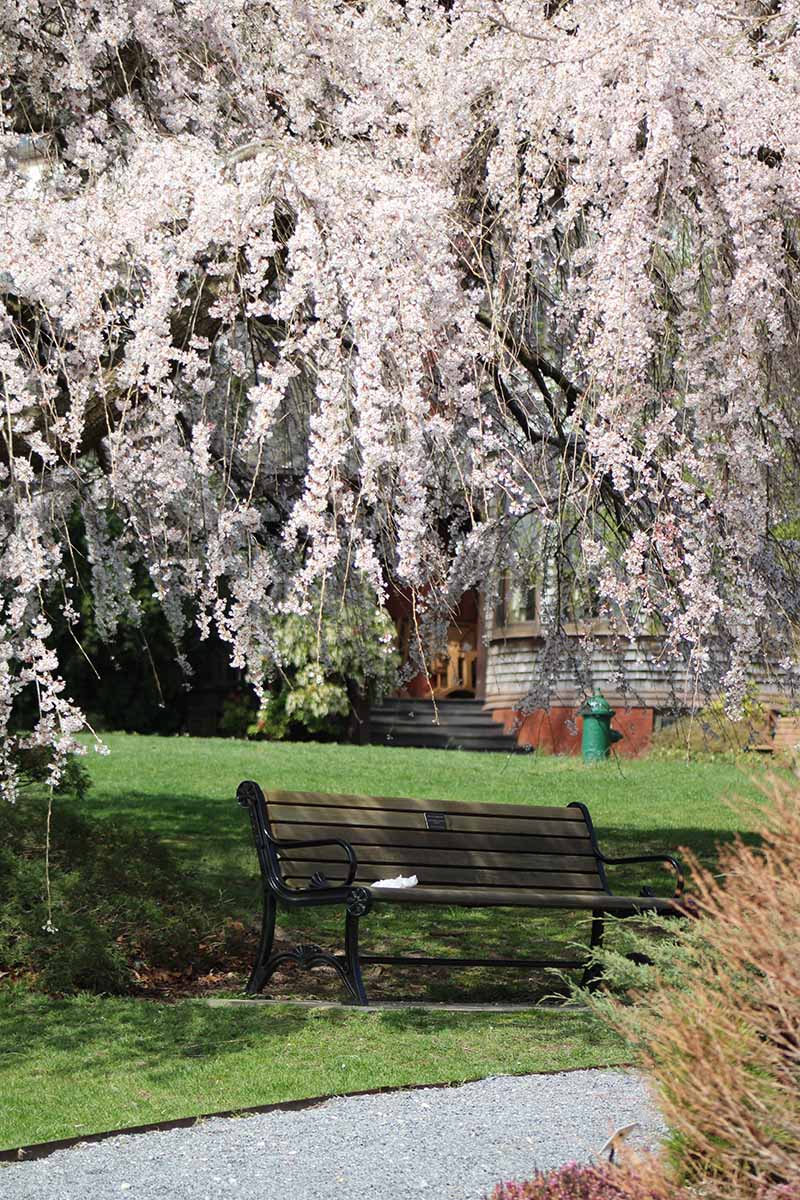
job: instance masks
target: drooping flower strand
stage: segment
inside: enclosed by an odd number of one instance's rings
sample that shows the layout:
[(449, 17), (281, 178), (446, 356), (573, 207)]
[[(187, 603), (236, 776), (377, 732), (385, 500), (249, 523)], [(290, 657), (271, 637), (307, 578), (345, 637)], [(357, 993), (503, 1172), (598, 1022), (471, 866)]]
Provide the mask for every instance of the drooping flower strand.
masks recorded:
[[(710, 0), (579, 0), (563, 5), (484, 0), (330, 6), (325, 0), (123, 5), (106, 0), (24, 0), (3, 11), (0, 231), (0, 746), (6, 747), (24, 688), (36, 690), (40, 717), (32, 738), (64, 751), (81, 725), (52, 650), (52, 617), (75, 575), (64, 531), (77, 510), (86, 532), (98, 625), (105, 635), (136, 617), (132, 574), (145, 568), (179, 650), (193, 624), (204, 637), (214, 626), (257, 684), (275, 655), (275, 618), (343, 597), (355, 578), (383, 604), (391, 582), (416, 596), (421, 640), (431, 654), (461, 590), (479, 583), (488, 597), (505, 568), (551, 570), (546, 616), (557, 639), (577, 592), (591, 589), (622, 638), (661, 630), (666, 652), (687, 664), (699, 690), (719, 685), (736, 707), (755, 667), (792, 672), (791, 629), (797, 618), (798, 220), (800, 213), (800, 63), (794, 2), (766, 17), (756, 0), (720, 6)], [(523, 553), (514, 531), (522, 519), (538, 531)], [(11, 760), (4, 748), (3, 772), (13, 795)]]

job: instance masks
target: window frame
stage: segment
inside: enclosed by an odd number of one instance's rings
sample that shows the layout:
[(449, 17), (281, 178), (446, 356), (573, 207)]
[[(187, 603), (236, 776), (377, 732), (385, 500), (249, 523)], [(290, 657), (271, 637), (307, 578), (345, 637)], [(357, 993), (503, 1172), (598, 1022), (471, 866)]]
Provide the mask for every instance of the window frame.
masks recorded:
[[(540, 616), (542, 583), (537, 581), (532, 590), (535, 595), (535, 619), (507, 621), (509, 588), (513, 586), (509, 572), (505, 572), (501, 582), (499, 600), (493, 607), (492, 631), (489, 638), (489, 642), (545, 636)], [(597, 616), (576, 621), (565, 622), (562, 627), (566, 636), (579, 636), (587, 634), (602, 636), (613, 636), (619, 632), (608, 619)]]

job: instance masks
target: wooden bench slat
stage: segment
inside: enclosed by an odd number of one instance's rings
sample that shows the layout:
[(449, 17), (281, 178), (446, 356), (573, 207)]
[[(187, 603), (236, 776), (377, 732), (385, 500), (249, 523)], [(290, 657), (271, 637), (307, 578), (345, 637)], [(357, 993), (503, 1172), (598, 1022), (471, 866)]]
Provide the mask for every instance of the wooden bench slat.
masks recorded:
[(458, 851), (484, 848), (488, 851), (505, 851), (533, 853), (562, 853), (594, 857), (590, 836), (585, 826), (575, 826), (575, 832), (568, 837), (542, 835), (518, 834), (436, 832), (428, 830), (392, 829), (363, 826), (347, 826), (337, 830), (334, 826), (297, 824), (282, 821), (272, 824), (273, 835), (279, 840), (310, 839), (339, 836), (353, 845), (358, 856), (362, 846), (387, 846), (400, 849), (425, 848), (440, 848)]
[[(572, 871), (596, 873), (593, 856), (513, 853), (496, 853), (480, 850), (460, 850), (454, 854), (449, 848), (433, 849), (363, 846), (356, 851), (359, 864), (377, 864), (403, 867), (403, 874), (416, 873), (427, 866), (447, 866), (495, 870)], [(334, 846), (321, 848), (308, 848), (282, 852), (281, 858), (287, 862), (313, 861), (344, 864), (346, 860), (341, 850)]]
[(359, 796), (342, 794), (291, 792), (277, 790), (264, 793), (270, 809), (273, 805), (309, 807), (318, 806), (326, 808), (367, 809), (382, 812), (413, 812), (440, 811), (470, 815), (509, 816), (524, 818), (528, 816), (532, 819), (553, 818), (575, 822), (584, 823), (583, 813), (577, 808), (494, 803), (463, 802), (394, 797)]
[(553, 908), (612, 913), (660, 912), (671, 913), (676, 912), (676, 901), (666, 898), (636, 898), (612, 895), (607, 893), (556, 891), (492, 888), (470, 890), (451, 887), (426, 887), (400, 889), (376, 889), (372, 894), (374, 904), (447, 905), (463, 907), (496, 907)]
[[(600, 880), (597, 873), (586, 873), (551, 871), (496, 871), (463, 867), (437, 866), (420, 867), (420, 884), (447, 884), (472, 888), (484, 886), (510, 888), (534, 888), (540, 890), (558, 889), (563, 890), (601, 890)], [(346, 875), (346, 863), (337, 871), (338, 864), (318, 860), (303, 862), (293, 861), (285, 865), (284, 874), (285, 879), (307, 879), (317, 872), (325, 874), (332, 882)], [(386, 872), (364, 870), (359, 871), (356, 882), (368, 885), (378, 878), (386, 877)], [(395, 867), (388, 875), (399, 873)]]
[[(350, 826), (364, 825), (369, 827), (426, 829), (425, 812), (439, 812), (444, 810), (433, 805), (429, 808), (413, 812), (371, 810), (366, 821), (363, 810), (316, 807), (270, 803), (269, 808), (271, 822), (296, 824), (296, 838), (306, 836), (302, 831), (303, 825)], [(509, 833), (568, 836), (575, 826), (572, 820), (549, 819), (523, 820), (513, 817), (480, 815), (470, 816), (447, 812), (448, 828), (456, 832)]]

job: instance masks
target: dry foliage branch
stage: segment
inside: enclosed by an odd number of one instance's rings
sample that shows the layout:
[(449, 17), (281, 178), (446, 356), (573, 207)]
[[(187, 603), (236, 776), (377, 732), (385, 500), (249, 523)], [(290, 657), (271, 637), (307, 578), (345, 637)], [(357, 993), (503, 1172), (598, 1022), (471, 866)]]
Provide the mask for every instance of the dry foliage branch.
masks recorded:
[(663, 967), (666, 957), (662, 946), (657, 967), (649, 969), (655, 982), (649, 994), (636, 996), (632, 1006), (600, 1002), (616, 1024), (637, 1045), (641, 1061), (657, 1085), (662, 1111), (673, 1133), (670, 1161), (676, 1184), (689, 1184), (710, 1200), (772, 1200), (800, 1197), (800, 980), (796, 964), (800, 939), (800, 786), (775, 776), (766, 788), (760, 846), (751, 846), (739, 839), (721, 852), (717, 875), (686, 855), (694, 875), (696, 897), (704, 918), (678, 935), (680, 953), (672, 970)]

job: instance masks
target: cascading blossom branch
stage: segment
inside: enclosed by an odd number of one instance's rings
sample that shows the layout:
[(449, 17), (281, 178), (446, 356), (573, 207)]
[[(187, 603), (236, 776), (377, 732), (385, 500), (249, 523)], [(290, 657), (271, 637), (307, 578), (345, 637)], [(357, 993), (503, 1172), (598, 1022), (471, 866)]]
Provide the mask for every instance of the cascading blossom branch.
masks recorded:
[[(416, 594), (421, 628), (435, 629), (460, 593), (520, 559), (513, 532), (522, 516), (538, 533), (530, 550), (561, 578), (589, 581), (621, 633), (634, 638), (660, 624), (667, 648), (739, 701), (755, 663), (792, 668), (791, 637), (798, 620), (798, 264), (800, 260), (800, 8), (796, 0), (500, 0), (226, 3), (204, 0), (5, 0), (0, 23), (1, 120), (0, 265), (0, 763), (13, 795), (9, 732), (22, 694), (36, 692), (40, 717), (31, 739), (66, 752), (84, 721), (65, 693), (51, 645), (55, 610), (77, 627), (69, 523), (83, 522), (99, 630), (138, 619), (131, 588), (136, 564), (145, 565), (179, 648), (190, 624), (218, 630), (256, 683), (275, 654), (275, 620), (287, 612), (307, 613), (368, 586), (380, 604), (392, 582)], [(569, 616), (558, 587), (548, 611), (555, 633)]]

